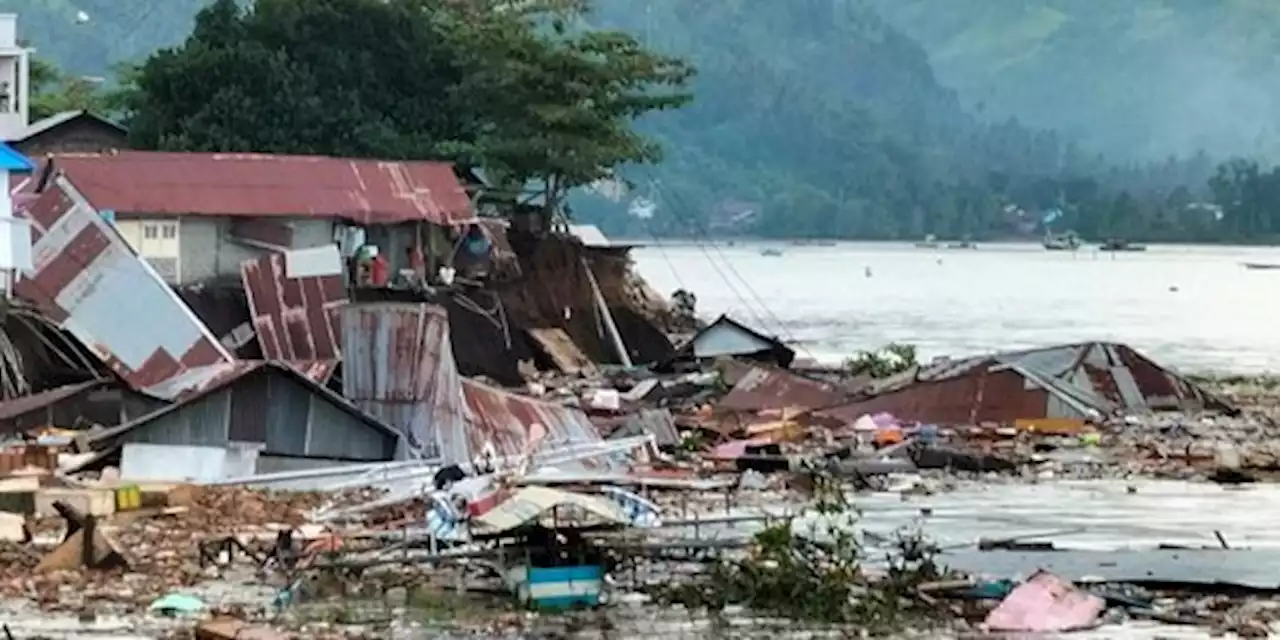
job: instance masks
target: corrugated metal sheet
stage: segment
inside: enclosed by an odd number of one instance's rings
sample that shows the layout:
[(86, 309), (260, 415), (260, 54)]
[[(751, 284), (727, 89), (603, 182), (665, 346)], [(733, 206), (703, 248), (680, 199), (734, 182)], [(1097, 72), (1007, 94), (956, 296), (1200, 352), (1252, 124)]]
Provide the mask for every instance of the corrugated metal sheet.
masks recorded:
[(230, 353), (145, 261), (139, 259), (115, 230), (62, 179), (58, 179), (24, 213), (32, 222), (34, 270), (14, 286), (16, 295), (35, 304), (48, 317), (76, 337), (99, 358), (135, 388), (152, 386), (192, 368), (234, 361)]
[(542, 401), (508, 392), (465, 378), (462, 382), (467, 411), (467, 437), (469, 448), (473, 453), (483, 450), (486, 444), (492, 443), (500, 456), (518, 456), (527, 445), (533, 425), (540, 424), (546, 429), (546, 438), (539, 448), (551, 451), (560, 446), (601, 441), (600, 436), (586, 415), (578, 409)]
[(253, 326), (264, 356), (270, 360), (295, 361), (335, 360), (340, 358), (340, 311), (348, 299), (340, 271), (290, 277), (288, 262), (296, 252), (284, 252), (265, 256), (242, 264), (242, 278), (247, 296)]
[(437, 380), (442, 360), (438, 347), (447, 339), (448, 319), (443, 308), (424, 304), (379, 303), (348, 305), (342, 312), (344, 371), (342, 376), (344, 395), (360, 408), (398, 430), (429, 460), (440, 456), (441, 443), (435, 429), (439, 420), (432, 414), (437, 404), (447, 408), (451, 405), (444, 395), (452, 395), (454, 412), (444, 417), (444, 424), (457, 423), (462, 388), (455, 379)]
[[(400, 435), (389, 427), (364, 413), (340, 396), (308, 379), (292, 367), (282, 363), (266, 362), (244, 362), (226, 367), (209, 367), (146, 390), (150, 395), (175, 399), (173, 403), (118, 427), (102, 432), (90, 438), (97, 449), (126, 441), (138, 441), (162, 444), (222, 446), (233, 440), (261, 442), (275, 455), (324, 457), (334, 459), (390, 460), (395, 454)], [(244, 378), (259, 371), (274, 373), (270, 378), (259, 378), (239, 384)], [(246, 393), (248, 405), (236, 411), (237, 397)], [(258, 412), (246, 414), (255, 404)], [(268, 384), (265, 389), (253, 385)]]
[(1021, 418), (1086, 417), (1093, 413), (1142, 412), (1151, 409), (1184, 409), (1221, 405), (1218, 401), (1184, 378), (1160, 367), (1125, 345), (1106, 343), (1082, 343), (1048, 348), (997, 354), (936, 363), (908, 375), (900, 376), (867, 390), (874, 396), (823, 413), (848, 422), (863, 414), (885, 411), (904, 419), (947, 424), (968, 424), (985, 421), (1008, 422)]
[(193, 368), (162, 382), (139, 389), (143, 393), (152, 397), (171, 402), (181, 402), (217, 387), (222, 386), (261, 368), (268, 364), (263, 361), (237, 361)]
[[(350, 348), (361, 354), (355, 356), (356, 369), (363, 369), (354, 392), (365, 400), (386, 404), (379, 399), (391, 392), (420, 397), (428, 410), (416, 415), (406, 408), (392, 409), (411, 425), (433, 425), (438, 455), (445, 462), (468, 463), (491, 443), (499, 456), (517, 456), (526, 450), (535, 424), (543, 426), (546, 435), (539, 448), (548, 451), (569, 444), (599, 443), (602, 439), (588, 418), (581, 410), (511, 393), (460, 377), (454, 360), (447, 318), (443, 309), (430, 306), (395, 321), (378, 315), (394, 306), (376, 305), (368, 311), (359, 311), (360, 305), (351, 317), (362, 324), (347, 334)], [(411, 330), (404, 345), (413, 345), (413, 340), (421, 341), (410, 359), (403, 353), (392, 356), (368, 353), (378, 345), (380, 327), (403, 327), (402, 322), (413, 324), (414, 313), (420, 314), (422, 330)], [(418, 369), (409, 378), (414, 386), (406, 386), (404, 379), (385, 383), (370, 378), (366, 371), (402, 374), (410, 365)], [(580, 463), (588, 467), (601, 465), (597, 459)]]
[(845, 400), (844, 396), (823, 383), (784, 371), (755, 367), (743, 376), (719, 404), (719, 408), (736, 411), (755, 412), (768, 409), (781, 409), (795, 407), (815, 409), (837, 405)]
[(422, 220), (441, 225), (458, 225), (474, 219), (469, 199), (448, 162), (404, 162), (310, 156), (122, 151), (102, 154), (60, 154), (53, 156), (54, 169), (64, 173), (95, 207), (123, 213), (184, 216), (197, 215), (261, 217), (338, 217), (361, 224), (392, 224)]
[[(544, 487), (526, 487), (517, 491), (506, 500), (484, 513), (472, 518), (472, 527), (481, 533), (489, 534), (510, 531), (534, 522), (552, 510), (564, 508), (585, 514), (589, 518), (575, 518), (580, 522), (588, 519), (623, 525), (630, 521), (625, 512), (613, 502), (605, 498), (568, 492)], [(557, 513), (559, 523), (564, 524), (571, 515)]]

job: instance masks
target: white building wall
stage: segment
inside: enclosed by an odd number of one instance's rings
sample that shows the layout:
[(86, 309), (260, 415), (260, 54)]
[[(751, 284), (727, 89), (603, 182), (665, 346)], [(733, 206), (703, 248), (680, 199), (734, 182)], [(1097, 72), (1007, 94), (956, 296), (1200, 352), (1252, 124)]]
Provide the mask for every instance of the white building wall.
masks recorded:
[(0, 14), (0, 138), (6, 141), (15, 139), (23, 133), (30, 123), (29, 114), (30, 88), (29, 83), (29, 51), (18, 46), (17, 14)]

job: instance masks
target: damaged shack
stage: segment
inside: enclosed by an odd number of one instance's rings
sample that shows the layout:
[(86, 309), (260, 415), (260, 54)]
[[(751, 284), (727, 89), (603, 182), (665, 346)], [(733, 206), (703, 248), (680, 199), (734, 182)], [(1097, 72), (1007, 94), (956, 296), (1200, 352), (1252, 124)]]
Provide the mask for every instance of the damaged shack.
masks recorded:
[(887, 413), (907, 420), (937, 424), (958, 425), (988, 423), (1010, 424), (1020, 420), (1096, 420), (1125, 413), (1144, 413), (1154, 411), (1229, 410), (1228, 406), (1187, 379), (1156, 364), (1127, 345), (1098, 342), (1085, 343), (956, 359), (945, 359), (873, 383), (863, 391), (864, 398), (824, 412), (851, 422), (861, 415)]
[[(650, 320), (664, 305), (632, 272), (626, 246), (587, 242), (563, 230), (544, 232), (506, 219), (479, 220), (451, 165), (254, 154), (126, 152), (52, 155), (21, 188), (30, 192), (20, 212), (30, 222), (34, 267), (14, 286), (15, 308), (69, 345), (55, 359), (69, 369), (55, 376), (36, 370), (21, 372), (42, 384), (13, 387), (10, 406), (0, 408), (14, 432), (45, 424), (95, 430), (89, 441), (102, 463), (115, 461), (128, 445), (231, 448), (255, 452), (254, 473), (411, 458), (468, 464), (481, 454), (515, 456), (530, 450), (597, 445), (602, 439), (589, 418), (576, 408), (510, 393), (497, 385), (521, 386), (543, 371), (587, 375), (603, 363), (641, 364), (666, 359), (674, 352), (664, 330)], [(61, 417), (86, 407), (89, 396), (97, 403), (72, 426)]]

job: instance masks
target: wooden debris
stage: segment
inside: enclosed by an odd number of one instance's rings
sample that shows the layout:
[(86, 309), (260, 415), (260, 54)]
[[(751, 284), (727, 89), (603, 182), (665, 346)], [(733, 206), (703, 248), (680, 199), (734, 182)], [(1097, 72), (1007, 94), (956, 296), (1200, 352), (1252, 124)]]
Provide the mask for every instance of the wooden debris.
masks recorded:
[(287, 636), (271, 629), (266, 627), (250, 625), (242, 620), (227, 618), (209, 620), (201, 625), (196, 630), (196, 640), (285, 640)]

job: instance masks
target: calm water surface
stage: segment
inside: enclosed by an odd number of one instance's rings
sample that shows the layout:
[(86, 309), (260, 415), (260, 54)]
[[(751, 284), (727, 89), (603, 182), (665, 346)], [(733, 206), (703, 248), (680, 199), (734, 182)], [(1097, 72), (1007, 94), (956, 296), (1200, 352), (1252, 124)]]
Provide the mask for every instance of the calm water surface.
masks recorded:
[[(1146, 252), (1113, 255), (1086, 250), (1075, 253), (1045, 251), (1037, 245), (984, 245), (975, 250), (920, 249), (906, 244), (846, 243), (830, 246), (749, 243), (733, 245), (652, 245), (633, 252), (641, 273), (664, 295), (682, 287), (696, 292), (701, 316), (724, 313), (798, 343), (800, 354), (831, 363), (858, 349), (874, 348), (894, 341), (917, 344), (923, 358), (1096, 340), (1122, 341), (1137, 347), (1163, 363), (1185, 371), (1280, 372), (1280, 270), (1245, 270), (1243, 262), (1280, 263), (1280, 248), (1153, 246)], [(782, 250), (782, 256), (761, 255), (766, 247)]]

